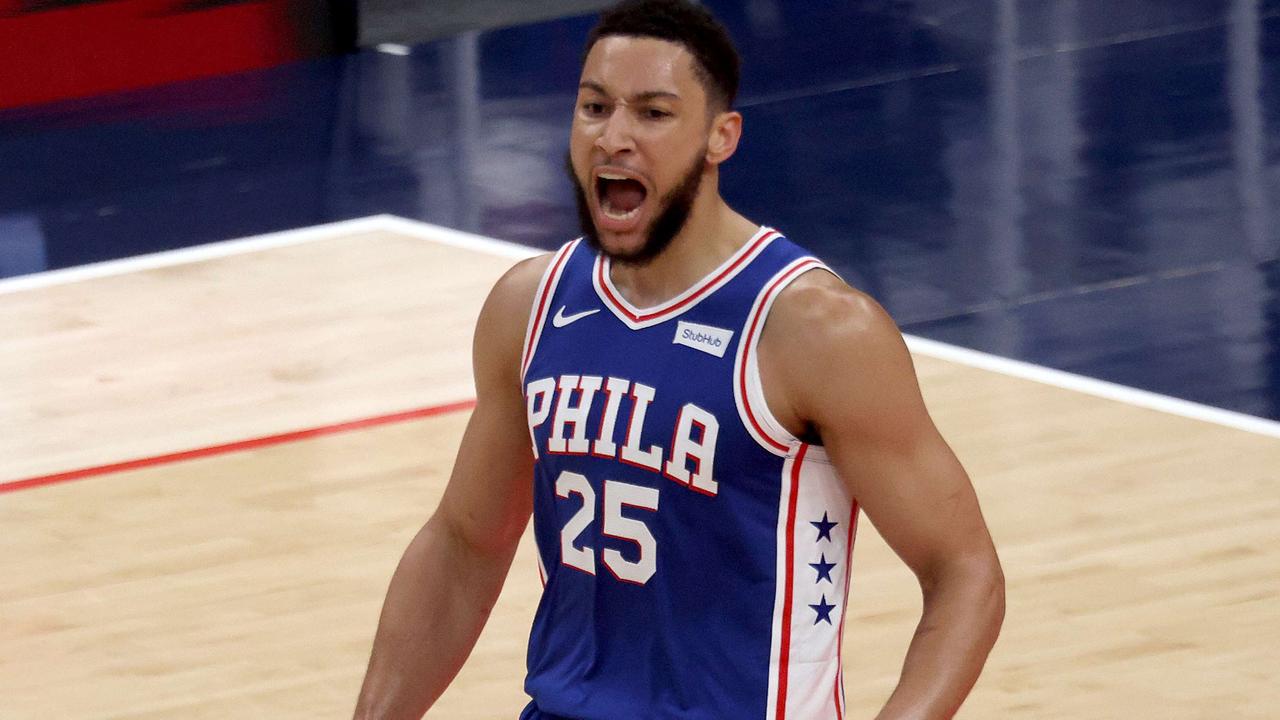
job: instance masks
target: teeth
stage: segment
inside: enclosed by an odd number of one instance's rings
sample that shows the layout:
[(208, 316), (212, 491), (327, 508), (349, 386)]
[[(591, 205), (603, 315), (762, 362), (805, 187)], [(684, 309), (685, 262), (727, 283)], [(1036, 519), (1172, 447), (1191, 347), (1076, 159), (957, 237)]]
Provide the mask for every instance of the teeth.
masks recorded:
[[(601, 207), (602, 213), (611, 220), (620, 221), (628, 221), (634, 219), (640, 213), (642, 206), (639, 206), (628, 212), (620, 212), (613, 209), (606, 200), (602, 198)], [(600, 172), (597, 177), (601, 180), (608, 180), (612, 181), (625, 180), (634, 180), (631, 177), (617, 173), (609, 172)]]
[(601, 207), (604, 214), (611, 219), (622, 221), (626, 221), (632, 219), (637, 216), (641, 208), (639, 207), (625, 213), (619, 213), (615, 212), (606, 204)]

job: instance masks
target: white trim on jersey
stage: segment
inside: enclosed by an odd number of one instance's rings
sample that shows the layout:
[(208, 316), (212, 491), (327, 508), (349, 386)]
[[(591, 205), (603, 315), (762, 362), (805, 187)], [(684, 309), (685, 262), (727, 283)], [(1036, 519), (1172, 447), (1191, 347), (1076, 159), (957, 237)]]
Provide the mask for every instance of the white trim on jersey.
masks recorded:
[(742, 424), (753, 438), (765, 449), (779, 456), (786, 456), (800, 442), (777, 421), (767, 405), (760, 376), (756, 351), (764, 324), (773, 303), (784, 288), (806, 272), (817, 269), (833, 272), (814, 257), (804, 257), (793, 261), (773, 276), (760, 291), (744, 323), (734, 369), (734, 396)]
[(842, 720), (845, 713), (841, 658), (843, 625), (847, 609), (851, 554), (859, 508), (820, 446), (799, 443), (785, 461), (780, 478), (781, 486), (777, 540), (777, 574), (766, 720)]
[[(555, 254), (542, 276), (535, 292), (525, 336), (520, 368), (521, 390), (523, 395), (525, 375), (536, 351), (547, 318), (551, 311), (551, 300), (562, 276), (567, 260), (582, 239), (577, 239), (562, 246)], [(535, 541), (535, 551), (539, 578), (544, 589), (548, 581), (548, 576), (541, 549)], [(539, 455), (533, 426), (529, 422), (529, 430), (532, 450), (534, 457)]]
[[(520, 369), (521, 393), (527, 392), (524, 386), (526, 373), (536, 351), (547, 318), (551, 311), (551, 300), (562, 276), (567, 260), (581, 239), (568, 242), (556, 252), (539, 282), (532, 305), (525, 336)], [(539, 456), (532, 418), (528, 423), (532, 452), (535, 459)], [(549, 397), (545, 402), (551, 402)]]
[(548, 582), (548, 575), (543, 557), (542, 550), (538, 543), (535, 533), (534, 538), (536, 561), (541, 586), (545, 588)]
[(520, 377), (523, 384), (528, 367), (535, 353), (548, 314), (551, 310), (550, 301), (562, 276), (567, 259), (580, 242), (579, 238), (566, 244), (557, 251), (540, 280), (530, 312), (530, 316), (526, 331), (520, 369)]
[(596, 291), (603, 303), (628, 327), (633, 330), (643, 329), (663, 322), (683, 313), (730, 281), (752, 262), (780, 234), (771, 228), (761, 226), (757, 232), (740, 248), (719, 266), (683, 293), (662, 304), (648, 308), (635, 308), (613, 284), (610, 273), (611, 262), (604, 256), (598, 254), (592, 272), (592, 281)]

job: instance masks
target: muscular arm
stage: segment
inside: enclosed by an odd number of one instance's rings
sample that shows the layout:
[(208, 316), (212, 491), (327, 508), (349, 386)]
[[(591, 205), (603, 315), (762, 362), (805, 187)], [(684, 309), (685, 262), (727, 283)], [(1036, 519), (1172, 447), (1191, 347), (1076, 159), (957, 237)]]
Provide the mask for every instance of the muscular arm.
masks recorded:
[(935, 427), (924, 406), (909, 353), (895, 325), (877, 304), (825, 273), (810, 272), (782, 294), (766, 326), (761, 345), (761, 371), (780, 380), (781, 391), (770, 395), (770, 406), (786, 426), (819, 436), (840, 475), (884, 538), (916, 575), (923, 593), (923, 613), (905, 659), (899, 683), (877, 719), (892, 720), (951, 718), (977, 679), (999, 631), (1004, 611), (1004, 585), (1000, 565), (968, 476)]
[(534, 289), (548, 259), (544, 256), (517, 265), (500, 280), (488, 298), (478, 320), (473, 348), (477, 403), (464, 434), (450, 480), (437, 510), (408, 546), (391, 580), (375, 637), (371, 659), (355, 711), (357, 720), (420, 718), (447, 687), (471, 651), (498, 596), (532, 509), (532, 459), (519, 376), (521, 346)]

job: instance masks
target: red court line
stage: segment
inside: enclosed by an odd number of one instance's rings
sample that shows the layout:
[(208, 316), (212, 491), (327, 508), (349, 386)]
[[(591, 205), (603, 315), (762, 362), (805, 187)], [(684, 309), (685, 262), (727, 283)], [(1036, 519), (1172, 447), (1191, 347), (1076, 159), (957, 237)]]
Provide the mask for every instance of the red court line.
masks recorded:
[(55, 484), (113, 473), (173, 463), (283, 444), (300, 440), (324, 436), (465, 410), (475, 406), (475, 400), (461, 401), (312, 428), (161, 455), (0, 483), (0, 494), (8, 492)]

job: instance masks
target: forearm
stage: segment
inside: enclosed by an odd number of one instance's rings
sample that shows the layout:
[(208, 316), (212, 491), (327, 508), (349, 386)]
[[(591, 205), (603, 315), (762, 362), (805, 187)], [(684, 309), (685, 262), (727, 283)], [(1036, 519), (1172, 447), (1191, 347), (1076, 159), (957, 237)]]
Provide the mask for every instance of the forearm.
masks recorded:
[(997, 638), (1004, 614), (1004, 584), (998, 563), (993, 558), (958, 564), (955, 568), (922, 585), (924, 593), (924, 608), (921, 619), (907, 653), (899, 684), (876, 720), (941, 720), (953, 717), (976, 681)]
[(374, 642), (372, 655), (354, 715), (359, 720), (420, 719), (457, 673), (474, 646), (498, 595), (515, 550), (496, 556), (474, 552), (435, 519), (425, 525), (406, 550), (390, 583)]

